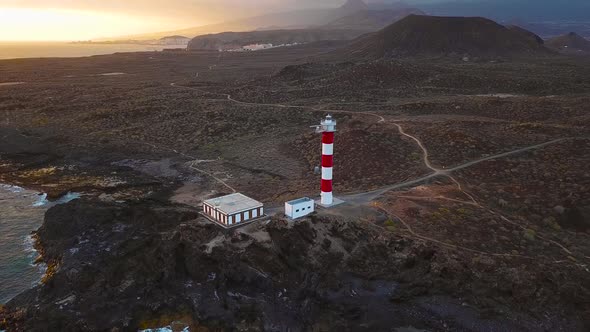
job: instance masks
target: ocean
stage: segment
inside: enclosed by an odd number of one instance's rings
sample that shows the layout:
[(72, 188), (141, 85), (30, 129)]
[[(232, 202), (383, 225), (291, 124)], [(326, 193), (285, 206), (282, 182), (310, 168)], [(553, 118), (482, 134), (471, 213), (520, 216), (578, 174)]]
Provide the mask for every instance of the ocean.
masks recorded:
[(87, 56), (111, 54), (119, 52), (135, 52), (158, 51), (168, 48), (183, 48), (187, 46), (161, 45), (148, 45), (126, 44), (76, 44), (61, 42), (0, 42), (0, 60), (5, 59), (32, 58), (61, 57), (82, 57)]
[(0, 304), (4, 304), (15, 296), (39, 283), (46, 268), (43, 264), (37, 265), (33, 264), (38, 255), (33, 246), (33, 240), (30, 233), (36, 230), (42, 225), (45, 213), (52, 205), (59, 204), (78, 198), (78, 194), (69, 194), (55, 203), (49, 203), (46, 199), (46, 195), (14, 186), (0, 184)]

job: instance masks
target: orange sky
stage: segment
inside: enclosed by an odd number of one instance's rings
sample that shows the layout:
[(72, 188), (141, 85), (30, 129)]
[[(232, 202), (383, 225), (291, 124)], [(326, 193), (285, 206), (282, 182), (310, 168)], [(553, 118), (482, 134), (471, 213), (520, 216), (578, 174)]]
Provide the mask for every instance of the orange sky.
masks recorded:
[(215, 23), (265, 12), (287, 10), (295, 8), (324, 6), (345, 1), (343, 0), (173, 0), (5, 0), (0, 0), (0, 41), (64, 41), (97, 39), (180, 29)]
[(112, 37), (150, 32), (172, 30), (189, 26), (195, 26), (210, 23), (204, 20), (200, 22), (193, 19), (171, 18), (163, 16), (133, 15), (93, 11), (58, 9), (5, 8), (0, 8), (0, 41), (61, 41), (86, 40), (103, 37)]

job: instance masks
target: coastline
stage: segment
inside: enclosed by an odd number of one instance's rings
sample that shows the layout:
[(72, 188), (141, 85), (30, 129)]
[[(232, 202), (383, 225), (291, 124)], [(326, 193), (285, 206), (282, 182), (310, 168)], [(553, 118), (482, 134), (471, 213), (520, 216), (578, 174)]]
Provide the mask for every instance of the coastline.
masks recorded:
[(45, 267), (40, 262), (40, 255), (34, 234), (42, 224), (46, 209), (39, 203), (39, 192), (8, 184), (0, 184), (0, 207), (3, 211), (3, 217), (0, 221), (0, 227), (2, 255), (1, 260), (5, 269), (1, 276), (0, 280), (4, 287), (1, 302), (6, 303), (19, 294), (32, 288), (40, 282), (45, 272)]
[(103, 55), (111, 55), (117, 53), (152, 52), (160, 52), (165, 49), (178, 48), (178, 45), (165, 45), (110, 43), (81, 43), (59, 42), (0, 42), (0, 60), (32, 59), (45, 58), (74, 58)]
[[(47, 199), (47, 195), (34, 190), (25, 188), (11, 184), (0, 183), (0, 196), (7, 206), (13, 206), (12, 210), (4, 211), (5, 223), (0, 224), (0, 229), (4, 234), (2, 250), (4, 255), (2, 259), (7, 263), (12, 263), (10, 271), (6, 271), (1, 282), (7, 286), (5, 297), (1, 301), (6, 303), (23, 292), (33, 288), (44, 280), (50, 266), (43, 259), (43, 249), (39, 241), (37, 234), (38, 229), (42, 226), (45, 213), (52, 207), (59, 204), (63, 204), (82, 197), (76, 193), (69, 193), (52, 202)], [(23, 238), (20, 242), (17, 238)], [(10, 298), (9, 294), (13, 294)]]

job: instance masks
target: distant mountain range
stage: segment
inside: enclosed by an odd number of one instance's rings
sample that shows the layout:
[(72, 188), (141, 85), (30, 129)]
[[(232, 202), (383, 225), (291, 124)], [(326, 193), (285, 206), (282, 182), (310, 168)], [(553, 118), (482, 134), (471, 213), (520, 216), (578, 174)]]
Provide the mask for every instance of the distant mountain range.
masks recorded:
[(534, 34), (521, 28), (508, 28), (488, 19), (476, 17), (442, 17), (411, 15), (378, 32), (361, 37), (346, 48), (335, 52), (344, 59), (363, 59), (370, 60), (410, 56), (443, 56), (454, 55), (460, 57), (485, 57), (508, 56), (527, 54), (550, 54), (549, 50), (543, 46), (543, 40)]
[(409, 14), (424, 14), (442, 16), (479, 16), (493, 19), (506, 25), (515, 25), (531, 31), (545, 38), (561, 35), (573, 30), (584, 36), (590, 36), (590, 0), (569, 0), (565, 3), (553, 0), (481, 0), (475, 1), (459, 0), (420, 2), (410, 5), (402, 1), (392, 0), (348, 0), (341, 6), (336, 8), (308, 9), (267, 14), (210, 25), (158, 33), (121, 37), (126, 40), (139, 40), (158, 39), (166, 36), (177, 35), (192, 37), (207, 34), (225, 32), (259, 31), (293, 29), (337, 29), (375, 31), (405, 16), (403, 10)]
[(188, 50), (237, 50), (247, 45), (256, 44), (271, 44), (275, 46), (279, 45), (308, 43), (320, 41), (351, 40), (363, 34), (365, 31), (340, 29), (290, 29), (286, 30), (272, 30), (239, 32), (225, 32), (217, 34), (211, 34), (198, 36), (191, 40), (188, 46)]
[(378, 31), (386, 26), (399, 20), (413, 13), (422, 13), (414, 9), (394, 9), (381, 11), (371, 10), (362, 10), (335, 20), (327, 24), (316, 28), (298, 29), (285, 29), (263, 30), (240, 32), (226, 32), (215, 34), (208, 34), (195, 37), (189, 44), (189, 50), (221, 50), (236, 49), (249, 44), (265, 44), (269, 43), (275, 45), (299, 43), (307, 43), (328, 40), (351, 40), (360, 36), (366, 33)]
[[(232, 31), (235, 32), (261, 30), (308, 29), (322, 28), (326, 25), (338, 20), (359, 12), (370, 11), (371, 13), (366, 15), (375, 17), (373, 22), (367, 21), (370, 26), (382, 28), (381, 23), (374, 23), (379, 22), (392, 23), (385, 20), (390, 14), (399, 15), (393, 12), (378, 14), (374, 8), (381, 10), (401, 10), (403, 9), (418, 13), (418, 9), (411, 9), (409, 5), (392, 4), (388, 5), (370, 6), (361, 0), (349, 0), (340, 7), (321, 9), (307, 9), (287, 12), (273, 13), (215, 24), (173, 31), (121, 37), (127, 40), (132, 39), (136, 40), (157, 39), (167, 36), (174, 35), (179, 35), (191, 37), (207, 34)], [(340, 22), (338, 28), (351, 30), (358, 29), (359, 24), (352, 21), (349, 27)], [(372, 28), (365, 27), (364, 30), (370, 31)], [(330, 29), (335, 27), (324, 27)]]

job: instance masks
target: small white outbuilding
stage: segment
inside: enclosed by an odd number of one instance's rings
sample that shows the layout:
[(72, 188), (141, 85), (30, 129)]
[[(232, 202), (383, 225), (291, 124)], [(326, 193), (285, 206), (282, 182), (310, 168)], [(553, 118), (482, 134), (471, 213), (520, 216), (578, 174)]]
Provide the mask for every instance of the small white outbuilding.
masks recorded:
[(303, 217), (312, 213), (315, 211), (315, 202), (311, 199), (306, 197), (304, 198), (297, 199), (285, 203), (285, 215), (292, 219), (297, 219)]

